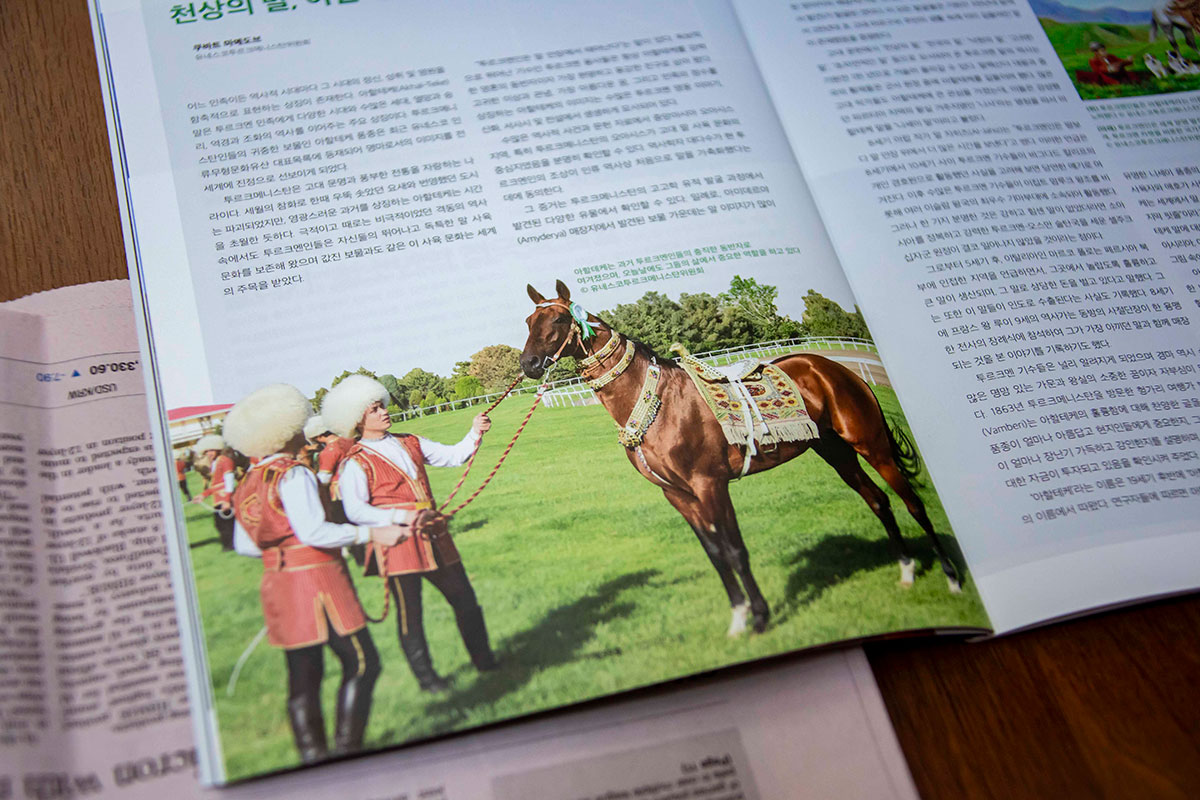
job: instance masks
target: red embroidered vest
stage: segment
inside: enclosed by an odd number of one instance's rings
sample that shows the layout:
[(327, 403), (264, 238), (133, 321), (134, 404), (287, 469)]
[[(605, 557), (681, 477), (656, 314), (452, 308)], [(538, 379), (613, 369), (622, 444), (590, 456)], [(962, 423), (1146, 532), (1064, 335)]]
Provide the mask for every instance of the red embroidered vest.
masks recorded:
[(262, 552), (263, 574), (259, 592), (270, 644), (287, 649), (309, 647), (329, 641), (330, 627), (340, 636), (347, 636), (365, 627), (366, 619), (339, 551), (306, 546), (294, 533), (283, 506), (279, 488), (280, 481), (291, 468), (304, 465), (290, 456), (285, 455), (253, 466), (233, 494), (234, 512), (239, 522)]
[(213, 461), (210, 467), (210, 474), (208, 486), (201, 495), (203, 497), (212, 496), (215, 502), (226, 502), (230, 501), (230, 495), (225, 491), (224, 478), (226, 473), (235, 473), (236, 468), (232, 458), (220, 453)]
[(318, 456), (318, 469), (322, 472), (334, 473), (340, 463), (357, 442), (351, 439), (340, 437), (322, 449)]
[[(390, 460), (360, 443), (351, 448), (343, 462), (353, 460), (362, 468), (367, 480), (370, 504), (375, 507), (408, 509), (437, 508), (424, 466), (425, 459), (417, 436), (400, 434), (395, 437), (405, 449), (416, 468), (416, 478), (410, 476)], [(456, 563), (461, 560), (450, 536), (446, 535), (433, 542), (424, 538), (412, 537), (394, 547), (373, 546), (369, 551), (365, 568), (368, 575), (380, 572), (379, 563), (383, 563), (387, 575), (432, 571), (443, 565)], [(335, 479), (333, 497), (339, 497)]]
[(257, 546), (264, 551), (272, 548), (302, 544), (293, 532), (282, 503), (279, 491), (279, 482), (287, 471), (302, 464), (289, 456), (283, 456), (254, 466), (247, 473), (233, 494), (233, 507), (236, 518)]

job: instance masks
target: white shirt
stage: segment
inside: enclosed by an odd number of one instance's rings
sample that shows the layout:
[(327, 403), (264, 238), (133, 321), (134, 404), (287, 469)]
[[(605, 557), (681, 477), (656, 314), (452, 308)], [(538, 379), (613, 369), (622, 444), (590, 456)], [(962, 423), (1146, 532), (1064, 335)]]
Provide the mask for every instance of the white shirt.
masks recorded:
[[(339, 491), (347, 518), (360, 525), (380, 526), (390, 524), (408, 524), (416, 513), (410, 510), (377, 508), (371, 505), (367, 477), (361, 466), (354, 460), (348, 458), (343, 462), (339, 479)], [(458, 466), (464, 464), (474, 451), (479, 435), (472, 430), (456, 445), (447, 445), (417, 436), (425, 464), (432, 466)], [(395, 437), (386, 433), (382, 438), (370, 440), (360, 438), (359, 443), (384, 457), (415, 480), (419, 474), (405, 446)]]
[[(370, 528), (329, 522), (318, 491), (317, 480), (309, 469), (297, 465), (286, 472), (279, 482), (280, 497), (290, 525), (297, 538), (306, 545), (328, 549), (366, 543), (370, 538)], [(239, 522), (235, 520), (234, 537), (234, 548), (240, 554), (252, 557), (261, 557), (262, 552)], [(279, 458), (281, 454), (277, 454), (264, 459), (263, 464)]]

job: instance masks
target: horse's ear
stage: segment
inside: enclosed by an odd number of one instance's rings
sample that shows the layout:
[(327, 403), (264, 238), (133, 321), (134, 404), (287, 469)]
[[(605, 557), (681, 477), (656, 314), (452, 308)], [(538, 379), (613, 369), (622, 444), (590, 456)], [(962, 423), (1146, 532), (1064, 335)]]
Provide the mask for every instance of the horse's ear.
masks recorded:
[(530, 284), (527, 284), (527, 292), (529, 297), (535, 304), (539, 304), (545, 302), (545, 298)]
[(570, 300), (570, 289), (560, 280), (556, 280), (556, 292), (558, 293), (558, 297), (564, 301), (569, 302)]

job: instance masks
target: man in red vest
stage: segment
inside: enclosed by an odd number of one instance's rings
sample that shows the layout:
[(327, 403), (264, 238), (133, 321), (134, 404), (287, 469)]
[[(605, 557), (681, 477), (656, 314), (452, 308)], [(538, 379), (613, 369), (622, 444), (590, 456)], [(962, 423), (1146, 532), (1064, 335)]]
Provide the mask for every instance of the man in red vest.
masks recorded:
[(328, 430), (322, 418), (318, 415), (312, 419), (321, 421), (320, 427), (325, 428), (322, 432), (318, 433), (309, 438), (321, 445), (317, 458), (317, 476), (320, 483), (326, 486), (330, 485), (341, 463), (355, 443), (353, 439), (340, 436)]
[(460, 633), (474, 666), (482, 671), (497, 667), (488, 639), (483, 614), (456, 547), (438, 512), (425, 470), (426, 466), (460, 466), (468, 460), (491, 423), (485, 414), (476, 415), (469, 433), (457, 445), (446, 445), (408, 434), (390, 435), (391, 420), (387, 410), (388, 392), (381, 383), (362, 375), (351, 375), (330, 390), (322, 402), (321, 417), (330, 431), (340, 436), (359, 438), (346, 455), (335, 478), (333, 494), (342, 501), (348, 520), (361, 525), (399, 524), (409, 526), (416, 534), (394, 547), (372, 546), (367, 555), (367, 574), (377, 571), (386, 579), (397, 607), (397, 623), (401, 647), (422, 690), (430, 692), (444, 692), (449, 686), (435, 671), (424, 632), (421, 594), (423, 579), (431, 582), (453, 607)]
[(234, 520), (231, 505), (231, 497), (236, 484), (236, 468), (231, 454), (225, 452), (226, 446), (223, 437), (217, 434), (209, 434), (202, 437), (193, 448), (202, 461), (207, 463), (210, 472), (208, 486), (203, 492), (193, 498), (191, 502), (199, 503), (206, 497), (213, 497), (213, 520), (222, 549), (227, 551), (233, 549)]
[(193, 498), (188, 487), (186, 473), (190, 466), (187, 457), (187, 451), (185, 449), (175, 451), (175, 465), (177, 481), (181, 491), (189, 501)]
[(304, 434), (309, 444), (306, 453), (312, 456), (312, 463), (315, 468), (322, 498), (328, 510), (330, 520), (339, 523), (347, 521), (343, 511), (341, 502), (332, 498), (330, 488), (339, 464), (351, 447), (355, 444), (354, 440), (338, 436), (330, 431), (320, 414), (315, 414), (305, 425)]
[(312, 409), (299, 389), (280, 383), (256, 390), (232, 407), (223, 430), (232, 447), (258, 461), (246, 474), (232, 497), (236, 517), (235, 542), (238, 553), (263, 559), (260, 593), (269, 642), (285, 651), (289, 687), (287, 708), (297, 748), (305, 764), (325, 757), (328, 751), (320, 701), (324, 644), (330, 647), (341, 662), (343, 673), (338, 695), (334, 755), (343, 755), (361, 749), (375, 683), (381, 670), (378, 654), (366, 625), (367, 621), (340, 552), (343, 546), (372, 542), (394, 546), (409, 533), (397, 525), (365, 527), (327, 522), (313, 471), (297, 458), (306, 443), (302, 428)]
[(1109, 54), (1103, 44), (1093, 40), (1089, 46), (1092, 53), (1088, 63), (1089, 67), (1098, 77), (1100, 82), (1107, 85), (1130, 83), (1131, 78), (1125, 69), (1133, 63), (1131, 59), (1125, 59)]

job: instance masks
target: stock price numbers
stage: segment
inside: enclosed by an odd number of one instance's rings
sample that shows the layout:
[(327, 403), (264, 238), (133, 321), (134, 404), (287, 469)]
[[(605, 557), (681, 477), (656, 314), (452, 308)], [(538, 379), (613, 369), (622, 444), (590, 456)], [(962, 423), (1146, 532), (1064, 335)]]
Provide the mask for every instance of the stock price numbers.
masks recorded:
[(139, 360), (133, 360), (131, 361), (110, 362), (92, 365), (89, 369), (90, 374), (95, 375), (100, 375), (108, 373), (125, 372), (131, 372), (136, 370), (139, 366)]

